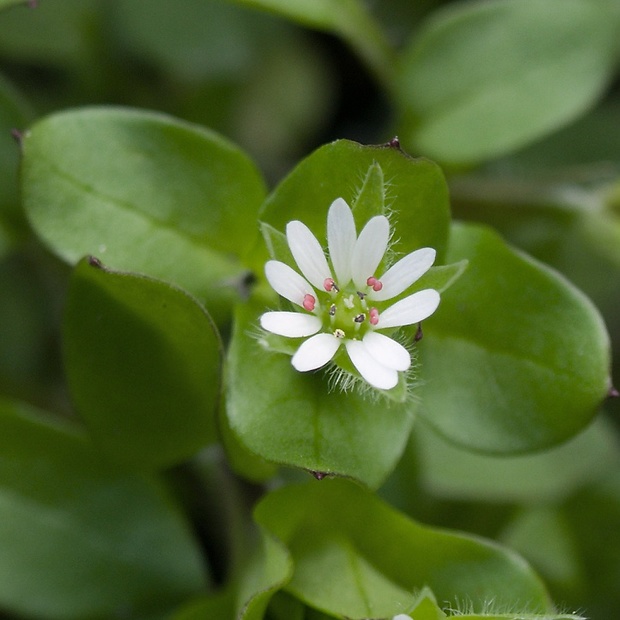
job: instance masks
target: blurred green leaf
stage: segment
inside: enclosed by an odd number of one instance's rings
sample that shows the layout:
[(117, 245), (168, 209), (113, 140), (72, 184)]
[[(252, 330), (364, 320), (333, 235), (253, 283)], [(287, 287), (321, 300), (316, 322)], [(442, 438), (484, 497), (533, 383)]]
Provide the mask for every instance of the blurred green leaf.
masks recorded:
[(454, 262), (468, 257), (470, 267), (442, 299), (442, 303), (425, 330), (426, 337), (420, 343), (422, 412), (429, 423), (448, 439), (467, 448), (496, 453), (525, 452), (552, 446), (571, 437), (587, 425), (608, 393), (610, 361), (609, 339), (600, 315), (589, 300), (556, 272), (505, 245), (497, 235), (485, 228), (462, 224), (453, 226), (447, 260)]
[(326, 480), (309, 484), (286, 487), (271, 493), (256, 507), (255, 518), (265, 529), (284, 543), (291, 552), (294, 563), (293, 577), (285, 589), (311, 606), (328, 613), (349, 618), (390, 617), (412, 607), (415, 601), (414, 591), (430, 586), (442, 604), (453, 605), (468, 600), (474, 612), (480, 612), (491, 599), (499, 606), (517, 601), (524, 606), (523, 612), (543, 612), (549, 610), (549, 600), (540, 580), (522, 560), (504, 549), (480, 539), (424, 527), (410, 520), (355, 484), (342, 480)]
[(328, 380), (320, 373), (300, 373), (294, 370), (287, 355), (264, 351), (258, 335), (258, 312), (249, 306), (238, 309), (228, 360), (227, 412), (232, 430), (249, 450), (272, 462), (301, 468), (320, 474), (333, 474), (353, 477), (372, 487), (378, 487), (394, 466), (405, 446), (412, 425), (416, 403), (368, 399), (356, 392), (346, 393), (329, 389)]
[(239, 149), (211, 131), (158, 114), (114, 108), (87, 108), (55, 114), (36, 123), (25, 139), (22, 172), (22, 190), (24, 206), (36, 232), (65, 262), (74, 263), (86, 254), (98, 256), (113, 268), (144, 273), (181, 286), (206, 303), (210, 312), (219, 323), (226, 319), (230, 306), (243, 291), (245, 273), (241, 258), (256, 236), (256, 213), (264, 195), (264, 185), (254, 165)]
[(18, 177), (19, 147), (16, 141), (11, 135), (12, 131), (18, 131), (24, 128), (31, 116), (31, 111), (21, 95), (11, 84), (0, 75), (0, 258), (8, 250), (16, 234), (24, 231), (26, 226), (23, 215), (19, 209), (18, 188)]
[(265, 532), (260, 531), (260, 541), (251, 559), (244, 568), (237, 597), (237, 617), (241, 620), (261, 620), (272, 595), (289, 581), (292, 575), (293, 567), (290, 555), (282, 543)]
[(215, 439), (215, 415), (220, 396), (219, 391), (221, 346), (218, 335), (209, 317), (198, 303), (185, 293), (162, 282), (136, 275), (109, 271), (85, 258), (77, 265), (72, 276), (66, 305), (64, 327), (64, 354), (67, 375), (73, 401), (97, 442), (116, 460), (144, 470), (175, 464), (189, 457), (201, 447)]
[(40, 63), (46, 66), (53, 65), (60, 67), (76, 67), (91, 62), (96, 51), (96, 33), (102, 13), (99, 0), (65, 0), (53, 2), (37, 0), (35, 6), (28, 8), (26, 0), (19, 2), (8, 0), (1, 0), (0, 9), (7, 5), (19, 4), (23, 6), (2, 14), (0, 21), (0, 54), (21, 63)]
[(587, 0), (493, 0), (485, 2), (462, 2), (434, 14), (417, 33), (404, 55), (397, 84), (403, 119), (402, 134), (413, 140), (419, 152), (452, 164), (474, 163), (517, 149), (578, 117), (599, 98), (610, 80), (617, 60), (618, 18), (606, 2)]
[(560, 501), (581, 487), (598, 479), (606, 472), (620, 466), (620, 447), (613, 428), (601, 417), (582, 433), (563, 445), (538, 454), (514, 457), (497, 457), (473, 453), (462, 449), (444, 440), (423, 423), (416, 425), (415, 433), (417, 452), (421, 460), (420, 473), (424, 487), (435, 496), (444, 497), (460, 500), (479, 500), (529, 503), (547, 501)]
[(158, 482), (153, 479), (119, 472), (97, 460), (93, 446), (74, 429), (24, 405), (1, 402), (0, 407), (0, 508), (0, 607), (24, 617), (61, 620), (125, 616), (142, 617), (162, 612), (205, 587), (204, 568), (196, 546), (184, 521)]
[(613, 337), (620, 332), (620, 318), (617, 301), (620, 295), (620, 216), (611, 203), (610, 180), (617, 177), (618, 171), (610, 178), (580, 178), (579, 170), (570, 167), (565, 170), (565, 176), (540, 177), (522, 174), (496, 178), (474, 175), (452, 179), (453, 208), (458, 218), (482, 222), (493, 226), (508, 241), (560, 271), (589, 296), (601, 311)]
[(359, 0), (228, 0), (242, 5), (271, 12), (300, 23), (305, 26), (332, 33), (343, 38), (360, 56), (383, 82), (389, 88), (393, 79), (394, 54), (384, 34)]

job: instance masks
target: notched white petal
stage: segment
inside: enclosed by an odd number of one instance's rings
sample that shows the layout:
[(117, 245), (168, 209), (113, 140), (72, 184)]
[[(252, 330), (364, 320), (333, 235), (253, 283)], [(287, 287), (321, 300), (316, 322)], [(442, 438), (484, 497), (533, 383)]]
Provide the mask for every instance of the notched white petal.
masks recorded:
[(275, 311), (264, 313), (260, 318), (261, 327), (267, 331), (279, 335), (293, 338), (310, 336), (317, 333), (323, 324), (317, 316), (297, 312)]
[(351, 260), (353, 251), (357, 238), (354, 218), (351, 209), (343, 198), (338, 198), (331, 204), (327, 218), (327, 238), (330, 257), (335, 273), (337, 283), (342, 287), (346, 286), (351, 279)]
[(325, 279), (331, 277), (331, 273), (323, 250), (320, 244), (314, 235), (306, 225), (299, 221), (295, 220), (288, 223), (286, 229), (287, 240), (292, 254), (300, 270), (307, 280), (318, 289), (322, 290)]
[(355, 244), (352, 254), (351, 260), (352, 278), (357, 288), (361, 289), (366, 287), (366, 282), (369, 277), (373, 276), (387, 249), (390, 231), (388, 219), (384, 216), (375, 216), (369, 220), (361, 232)]
[(404, 326), (413, 324), (421, 321), (427, 318), (434, 313), (438, 306), (440, 301), (440, 295), (435, 289), (426, 289), (415, 293), (397, 302), (385, 310), (380, 314), (378, 323), (376, 329)]
[(409, 353), (406, 348), (394, 340), (382, 334), (375, 332), (369, 332), (364, 337), (362, 341), (367, 350), (370, 355), (383, 365), (398, 371), (405, 371), (409, 369), (411, 365), (411, 358)]
[(432, 248), (422, 248), (407, 255), (398, 261), (379, 278), (383, 286), (380, 291), (370, 290), (368, 295), (371, 300), (382, 301), (387, 300), (399, 295), (420, 278), (423, 274), (427, 272), (433, 264), (436, 256), (436, 251)]
[(326, 364), (332, 359), (340, 345), (341, 341), (331, 334), (323, 333), (315, 335), (303, 342), (292, 358), (291, 363), (296, 370), (303, 372), (313, 370), (320, 368)]
[(391, 389), (397, 385), (398, 381), (398, 375), (397, 371), (382, 364), (373, 357), (362, 342), (357, 340), (347, 340), (345, 343), (347, 351), (352, 362), (363, 378), (372, 386), (379, 389)]
[(276, 293), (296, 304), (302, 307), (305, 295), (308, 294), (315, 296), (315, 291), (309, 283), (293, 269), (281, 261), (269, 260), (265, 266), (265, 273), (267, 280)]

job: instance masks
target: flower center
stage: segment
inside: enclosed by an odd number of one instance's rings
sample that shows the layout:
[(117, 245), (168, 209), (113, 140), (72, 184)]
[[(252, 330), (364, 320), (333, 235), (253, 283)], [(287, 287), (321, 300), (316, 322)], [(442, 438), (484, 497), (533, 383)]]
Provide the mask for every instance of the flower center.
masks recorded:
[[(325, 290), (330, 293), (327, 301), (321, 305), (324, 328), (339, 338), (362, 338), (366, 332), (378, 323), (379, 315), (378, 309), (369, 306), (365, 293), (354, 289), (352, 284), (341, 290), (339, 286), (329, 277), (324, 284)], [(373, 281), (367, 285), (376, 290), (381, 290), (374, 287), (377, 285), (381, 286), (380, 282), (374, 278), (368, 278)]]

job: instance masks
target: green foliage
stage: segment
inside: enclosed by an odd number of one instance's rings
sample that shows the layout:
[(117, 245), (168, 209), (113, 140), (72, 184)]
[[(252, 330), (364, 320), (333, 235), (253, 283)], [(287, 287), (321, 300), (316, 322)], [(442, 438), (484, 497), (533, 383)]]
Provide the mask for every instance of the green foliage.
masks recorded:
[[(573, 620), (614, 618), (618, 608), (620, 484), (618, 432), (610, 361), (620, 341), (620, 139), (617, 126), (620, 5), (614, 0), (442, 0), (371, 2), (360, 0), (0, 0), (0, 616), (10, 618), (104, 618), (196, 620), (391, 620), (400, 613), (414, 620)], [(374, 280), (341, 293), (299, 258), (300, 246), (315, 262), (324, 249), (336, 278), (334, 230), (328, 244), (327, 210), (337, 197), (351, 205), (356, 235), (376, 215), (388, 217), (391, 240), (369, 235), (359, 247), (378, 254)], [(390, 390), (372, 387), (345, 348), (374, 329), (405, 346), (412, 363)], [(390, 266), (419, 249), (436, 249), (435, 263), (406, 288), (382, 299), (370, 291)], [(429, 287), (440, 293), (440, 307), (419, 323), (387, 328), (370, 319)], [(300, 336), (291, 324), (318, 325), (320, 338), (347, 338), (328, 364), (300, 373), (290, 360), (317, 332)], [(279, 261), (312, 282), (310, 300), (303, 295), (278, 295), (266, 261)], [(267, 311), (298, 312), (282, 333), (261, 328)], [(298, 242), (286, 227), (294, 219), (306, 224), (320, 246)], [(402, 352), (394, 342), (382, 352), (385, 367)], [(352, 234), (342, 215), (342, 238)], [(351, 263), (367, 265), (362, 252)]]
[(148, 469), (171, 465), (185, 460), (201, 447), (215, 440), (215, 412), (219, 399), (221, 344), (212, 322), (201, 306), (185, 293), (164, 283), (140, 276), (107, 271), (93, 258), (79, 262), (71, 279), (66, 306), (64, 344), (67, 376), (75, 406), (88, 425), (93, 438), (115, 459), (139, 469)]
[(603, 2), (583, 0), (494, 0), (490, 2), (465, 3), (436, 14), (416, 35), (403, 57), (399, 84), (405, 131), (421, 151), (443, 161), (462, 164), (479, 161), (511, 151), (549, 132), (583, 113), (599, 96), (609, 81), (617, 60), (617, 27), (610, 9)]
[(492, 597), (498, 606), (514, 600), (528, 601), (523, 611), (540, 612), (548, 610), (547, 594), (538, 578), (516, 557), (494, 545), (465, 535), (448, 533), (424, 527), (406, 518), (368, 492), (347, 481), (330, 480), (283, 488), (267, 496), (256, 509), (256, 520), (290, 549), (295, 566), (293, 577), (285, 589), (307, 603), (337, 617), (359, 618), (392, 616), (414, 605), (414, 592), (428, 585), (440, 600), (455, 604), (465, 599), (479, 612)]
[(244, 276), (243, 253), (256, 235), (254, 220), (264, 193), (263, 182), (249, 159), (233, 145), (209, 131), (157, 114), (119, 109), (92, 108), (56, 114), (34, 125), (23, 142), (22, 184), (24, 205), (31, 222), (44, 241), (65, 261), (74, 263), (87, 254), (96, 255), (112, 268), (144, 273), (182, 286), (208, 305), (215, 318), (221, 321), (243, 287)]
[(420, 352), (425, 383), (421, 389), (425, 418), (445, 436), (471, 448), (492, 452), (522, 452), (547, 447), (566, 439), (587, 425), (608, 393), (610, 357), (608, 334), (598, 312), (586, 297), (553, 271), (508, 247), (492, 231), (465, 225), (453, 227), (448, 258), (452, 262), (466, 257), (470, 262), (468, 270), (444, 298), (436, 317), (428, 323), (428, 338), (421, 343)]
[(94, 617), (110, 617), (122, 609), (135, 616), (157, 612), (170, 607), (205, 586), (206, 581), (199, 554), (182, 516), (158, 481), (136, 474), (127, 474), (100, 461), (92, 444), (83, 434), (67, 424), (54, 421), (51, 415), (3, 400), (0, 406), (0, 511), (0, 544), (3, 550), (0, 574), (0, 599), (4, 608), (25, 616), (55, 619)]

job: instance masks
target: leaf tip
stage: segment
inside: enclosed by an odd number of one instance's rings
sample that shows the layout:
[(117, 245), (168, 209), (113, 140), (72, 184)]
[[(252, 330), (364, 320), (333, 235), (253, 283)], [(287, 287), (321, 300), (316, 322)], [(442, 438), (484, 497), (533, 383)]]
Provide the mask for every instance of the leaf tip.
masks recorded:
[(16, 128), (12, 128), (10, 132), (11, 135), (14, 140), (18, 145), (21, 149), (21, 147), (23, 143), (24, 136), (24, 132)]
[(89, 265), (98, 269), (102, 269), (104, 268), (103, 264), (99, 259), (94, 256), (90, 255), (89, 257), (88, 255), (88, 261)]
[(323, 480), (325, 478), (330, 476), (329, 472), (325, 472), (309, 470), (309, 472), (313, 477), (319, 481)]

